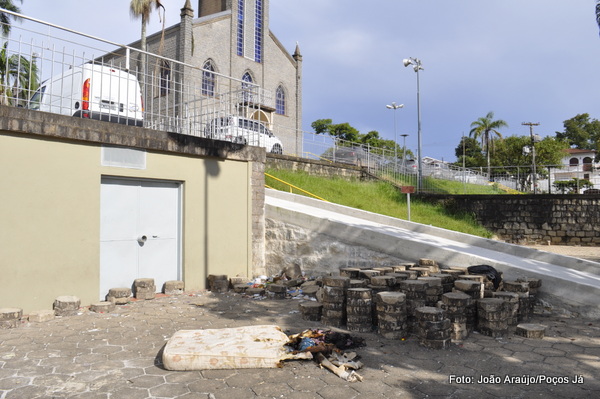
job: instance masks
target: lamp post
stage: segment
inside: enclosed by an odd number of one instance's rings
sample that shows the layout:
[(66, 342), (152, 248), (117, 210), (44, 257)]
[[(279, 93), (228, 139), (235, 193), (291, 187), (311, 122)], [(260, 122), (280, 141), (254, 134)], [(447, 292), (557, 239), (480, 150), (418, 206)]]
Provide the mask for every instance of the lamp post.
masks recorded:
[(394, 152), (395, 162), (394, 161), (395, 174), (397, 171), (397, 140), (396, 119), (396, 110), (404, 107), (404, 104), (400, 104), (398, 105), (394, 102), (393, 101), (391, 105), (386, 105), (386, 108), (394, 110), (394, 139), (395, 145)]
[(541, 141), (541, 139), (539, 135), (533, 133), (533, 126), (537, 126), (541, 124), (539, 123), (525, 122), (521, 124), (524, 125), (529, 126), (530, 130), (531, 145), (532, 159), (532, 173), (533, 171), (532, 178), (533, 190), (534, 194), (537, 194), (537, 181), (536, 160), (536, 156), (535, 143)]
[(405, 168), (406, 152), (406, 136), (407, 138), (408, 134), (401, 134), (401, 135), (403, 138), (403, 160), (402, 164), (403, 170), (403, 172)]
[(417, 189), (420, 193), (422, 189), (422, 153), (421, 149), (422, 145), (421, 134), (421, 124), (420, 101), (420, 89), (419, 74), (419, 70), (424, 70), (421, 62), (419, 59), (410, 57), (411, 58), (404, 59), (403, 63), (405, 67), (412, 65), (417, 77), (417, 101), (418, 123), (418, 146), (417, 150), (418, 154), (418, 180)]

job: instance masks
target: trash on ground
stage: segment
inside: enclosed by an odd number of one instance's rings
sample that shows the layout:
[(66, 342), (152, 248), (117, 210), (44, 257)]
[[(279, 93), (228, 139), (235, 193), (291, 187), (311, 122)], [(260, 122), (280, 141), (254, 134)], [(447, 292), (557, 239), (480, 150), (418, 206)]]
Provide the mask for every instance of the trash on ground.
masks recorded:
[(198, 330), (179, 330), (167, 342), (162, 355), (163, 366), (168, 370), (196, 370), (219, 369), (264, 368), (278, 368), (284, 360), (302, 360), (315, 359), (320, 366), (329, 370), (349, 382), (362, 381), (362, 377), (355, 372), (363, 366), (355, 352), (344, 353), (344, 350), (365, 346), (364, 339), (347, 334), (328, 330), (306, 330), (299, 334), (287, 335), (276, 325), (262, 325), (233, 328)]
[(312, 353), (292, 353), (285, 346), (289, 340), (288, 336), (276, 325), (260, 325), (235, 328), (196, 330), (179, 330), (168, 341), (164, 349), (162, 358), (164, 367), (168, 370), (195, 370), (218, 369), (263, 368), (274, 368), (281, 367), (281, 361), (288, 359), (312, 359)]
[(349, 334), (336, 332), (328, 330), (306, 330), (299, 334), (290, 335), (290, 341), (288, 344), (294, 351), (294, 353), (312, 353), (316, 362), (322, 367), (328, 369), (341, 378), (350, 382), (362, 381), (364, 378), (354, 371), (363, 367), (362, 363), (356, 360), (358, 355), (354, 352), (344, 353), (343, 350), (361, 347), (365, 345), (364, 339), (352, 336)]

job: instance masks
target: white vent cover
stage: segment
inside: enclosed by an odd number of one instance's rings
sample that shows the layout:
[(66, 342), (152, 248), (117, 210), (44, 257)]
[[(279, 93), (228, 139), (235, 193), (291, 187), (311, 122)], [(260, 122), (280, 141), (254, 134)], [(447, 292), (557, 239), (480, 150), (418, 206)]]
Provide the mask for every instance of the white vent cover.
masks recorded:
[(137, 169), (146, 169), (146, 151), (142, 150), (118, 147), (109, 147), (103, 146), (101, 153), (101, 166), (107, 166)]

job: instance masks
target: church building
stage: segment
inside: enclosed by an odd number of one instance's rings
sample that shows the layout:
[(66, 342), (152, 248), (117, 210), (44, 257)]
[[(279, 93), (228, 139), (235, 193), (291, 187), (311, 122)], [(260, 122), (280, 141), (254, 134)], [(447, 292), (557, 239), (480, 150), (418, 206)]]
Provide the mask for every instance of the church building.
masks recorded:
[[(302, 57), (297, 43), (293, 53), (288, 52), (284, 46), (269, 29), (269, 0), (199, 0), (195, 11), (190, 0), (186, 0), (180, 13), (181, 19), (180, 23), (148, 36), (147, 47), (149, 52), (179, 61), (193, 68), (177, 65), (173, 66), (160, 59), (159, 82), (148, 102), (148, 93), (145, 101), (147, 112), (151, 112), (153, 107), (161, 97), (167, 95), (170, 89), (180, 87), (181, 99), (176, 101), (188, 104), (201, 101), (206, 104), (212, 100), (221, 103), (230, 94), (250, 86), (258, 88), (250, 98), (246, 93), (243, 98), (232, 99), (229, 112), (238, 116), (261, 121), (282, 140), (285, 154), (294, 154), (300, 152), (302, 119)], [(139, 48), (139, 41), (130, 46)], [(179, 115), (185, 115), (180, 106)], [(191, 95), (189, 87), (195, 87)], [(147, 68), (152, 70), (152, 61)]]

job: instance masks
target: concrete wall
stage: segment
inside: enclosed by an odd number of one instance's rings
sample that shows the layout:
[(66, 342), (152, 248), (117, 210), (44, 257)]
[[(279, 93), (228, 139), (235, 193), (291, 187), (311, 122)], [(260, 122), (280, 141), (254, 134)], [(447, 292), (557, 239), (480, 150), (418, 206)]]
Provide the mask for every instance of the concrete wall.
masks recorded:
[(441, 196), (423, 197), (433, 201), (440, 201), (451, 210), (456, 210), (473, 214), (480, 223), (495, 233), (499, 239), (512, 243), (523, 244), (533, 243), (563, 245), (600, 246), (600, 196), (582, 195), (537, 195), (501, 196), (470, 196)]
[(370, 249), (355, 242), (345, 242), (344, 238), (321, 233), (317, 231), (274, 218), (266, 218), (265, 258), (265, 275), (269, 276), (278, 275), (289, 266), (299, 266), (306, 276), (313, 277), (328, 275), (338, 275), (340, 267), (378, 267), (396, 265), (408, 261), (403, 259)]
[[(393, 218), (285, 192), (268, 190), (266, 202), (266, 217), (278, 222), (273, 226), (284, 226), (275, 231), (289, 231), (291, 235), (269, 234), (267, 249), (277, 246), (272, 240), (283, 240), (278, 248), (280, 258), (286, 263), (290, 257), (301, 265), (312, 256), (310, 251), (317, 251), (321, 248), (343, 249), (355, 246), (361, 249), (356, 253), (370, 255), (365, 249), (376, 255), (370, 261), (374, 263), (396, 259), (404, 259), (413, 263), (420, 258), (435, 259), (441, 267), (466, 266), (487, 264), (504, 273), (504, 279), (511, 280), (524, 277), (540, 278), (543, 282), (540, 297), (554, 306), (560, 306), (590, 317), (599, 317), (600, 305), (597, 299), (600, 291), (600, 268), (598, 263), (537, 250), (526, 247), (483, 238)], [(335, 265), (326, 258), (322, 263), (328, 273)], [(303, 241), (313, 241), (310, 250), (304, 250)], [(347, 252), (339, 255), (343, 262)], [(317, 240), (324, 240), (322, 247)]]
[[(0, 307), (19, 307), (27, 311), (50, 308), (57, 295), (74, 295), (80, 297), (83, 305), (98, 301), (99, 294), (100, 198), (101, 178), (105, 176), (176, 181), (182, 183), (182, 268), (186, 289), (203, 289), (207, 274), (254, 275), (254, 264), (261, 272), (264, 265), (264, 149), (173, 134), (8, 107), (0, 106), (0, 235), (0, 275), (3, 283), (0, 292)], [(145, 169), (101, 166), (101, 148), (106, 144), (144, 150), (147, 156)]]

